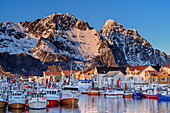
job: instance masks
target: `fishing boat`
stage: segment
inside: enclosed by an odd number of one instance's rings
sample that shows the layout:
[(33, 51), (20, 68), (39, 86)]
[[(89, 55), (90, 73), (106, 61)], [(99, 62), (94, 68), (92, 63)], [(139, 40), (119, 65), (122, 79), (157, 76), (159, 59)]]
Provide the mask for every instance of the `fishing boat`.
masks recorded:
[(117, 97), (123, 97), (124, 93), (123, 89), (120, 87), (120, 83), (118, 79), (117, 84), (117, 90), (116, 88)]
[(11, 92), (9, 92), (8, 103), (9, 108), (24, 108), (25, 106), (25, 97), (23, 93), (24, 92), (20, 92), (17, 90), (11, 90)]
[(0, 108), (4, 108), (6, 103), (5, 94), (4, 96), (3, 91), (0, 91)]
[(130, 90), (125, 90), (124, 93), (123, 97), (125, 98), (129, 98), (133, 97), (133, 92)]
[(153, 98), (158, 99), (157, 92), (156, 90), (152, 89), (147, 89), (146, 92), (143, 93), (145, 98)]
[(29, 108), (34, 109), (45, 109), (47, 105), (46, 93), (42, 92), (31, 92), (28, 96), (28, 103), (27, 103)]
[(117, 98), (118, 94), (117, 96), (117, 92), (116, 89), (108, 88), (109, 89), (105, 90), (105, 94), (104, 94), (107, 99), (108, 97), (111, 98)]
[(89, 87), (92, 87), (92, 80), (88, 80), (87, 81), (86, 76), (84, 80), (80, 79), (79, 78), (78, 85), (79, 89), (82, 95), (83, 94), (88, 94), (88, 91)]
[(78, 102), (81, 95), (81, 93), (79, 91), (77, 86), (74, 86), (66, 85), (62, 88), (64, 89), (60, 92), (62, 93), (61, 96), (60, 100), (61, 104), (68, 105), (74, 105), (78, 103), (76, 102)]
[(141, 92), (139, 90), (135, 90), (133, 94), (133, 97), (138, 98), (142, 97), (141, 96)]
[(125, 89), (123, 97), (125, 98), (129, 98), (133, 97), (133, 95), (132, 91), (128, 89), (126, 82), (125, 84)]
[(47, 101), (47, 105), (50, 106), (55, 106), (59, 103), (60, 99), (59, 92), (58, 94), (58, 89), (50, 88), (52, 89), (46, 89), (46, 91), (47, 97), (46, 95)]
[(99, 93), (100, 93), (98, 89), (91, 89), (88, 91), (88, 95), (99, 95)]
[(158, 94), (157, 93), (158, 99), (163, 100), (170, 100), (170, 87), (167, 87), (166, 90), (159, 91), (161, 92)]

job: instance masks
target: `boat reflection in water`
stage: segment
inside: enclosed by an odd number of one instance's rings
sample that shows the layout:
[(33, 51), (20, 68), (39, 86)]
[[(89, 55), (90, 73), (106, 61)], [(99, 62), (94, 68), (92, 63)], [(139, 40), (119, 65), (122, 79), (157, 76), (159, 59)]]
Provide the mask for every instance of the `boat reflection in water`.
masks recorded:
[(90, 96), (82, 95), (79, 102), (79, 108), (81, 112), (81, 113), (94, 112), (107, 112), (112, 113), (110, 112), (119, 113), (147, 113), (155, 113), (159, 112), (170, 113), (170, 101), (159, 101), (155, 99), (142, 99), (124, 98), (106, 98), (102, 95), (103, 96)]
[(29, 111), (28, 109), (29, 113), (47, 113), (47, 109), (42, 109), (38, 110), (34, 109), (29, 109)]
[[(16, 108), (13, 108), (13, 109), (12, 108), (7, 110), (3, 110), (6, 111), (8, 113), (24, 113), (25, 111), (24, 109), (16, 109)], [(8, 111), (8, 112), (7, 111)], [(3, 113), (3, 112), (2, 113)], [(5, 112), (4, 112), (5, 113)]]
[[(60, 105), (56, 107), (52, 108), (48, 108), (40, 110), (35, 110), (31, 109), (25, 110), (24, 113), (99, 113), (103, 112), (112, 113), (170, 113), (170, 101), (159, 100), (155, 99), (151, 99), (147, 98), (148, 99), (143, 98), (139, 99), (133, 98), (105, 98), (104, 95), (96, 96), (81, 95), (80, 99), (77, 105)], [(17, 111), (20, 109), (10, 110), (9, 108), (8, 113), (22, 113), (23, 111)], [(4, 108), (4, 112), (3, 109), (0, 112), (1, 113), (5, 113), (5, 109)]]

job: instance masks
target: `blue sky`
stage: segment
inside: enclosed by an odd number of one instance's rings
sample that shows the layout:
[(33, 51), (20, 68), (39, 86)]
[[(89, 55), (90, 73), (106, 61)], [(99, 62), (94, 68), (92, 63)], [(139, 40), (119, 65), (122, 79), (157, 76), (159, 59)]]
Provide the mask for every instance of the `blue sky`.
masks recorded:
[(158, 49), (170, 55), (170, 21), (169, 23), (170, 17), (170, 1), (166, 0), (5, 0), (0, 2), (1, 6), (0, 7), (0, 22), (7, 21), (5, 20), (17, 22), (29, 20), (33, 20), (47, 16), (55, 12), (58, 13), (65, 13), (67, 12), (73, 14), (77, 18), (81, 19), (88, 22), (91, 26), (98, 30), (102, 27), (107, 19), (112, 19), (121, 24), (127, 29), (132, 28), (136, 28), (140, 35), (150, 42), (154, 49)]

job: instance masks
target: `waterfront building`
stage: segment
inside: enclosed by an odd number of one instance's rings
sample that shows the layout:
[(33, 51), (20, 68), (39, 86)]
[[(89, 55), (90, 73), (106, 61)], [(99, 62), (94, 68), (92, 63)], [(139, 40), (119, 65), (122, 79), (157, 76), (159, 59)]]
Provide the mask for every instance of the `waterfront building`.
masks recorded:
[(97, 87), (101, 88), (105, 87), (103, 76), (104, 76), (110, 71), (119, 71), (123, 73), (124, 75), (125, 73), (126, 68), (124, 67), (108, 67), (104, 66), (106, 67), (95, 67), (94, 70), (94, 74), (91, 76), (93, 76), (93, 80), (96, 88)]
[(152, 85), (150, 86), (154, 87), (159, 84), (159, 86), (165, 86), (169, 84), (170, 84), (170, 75), (167, 71), (163, 70), (162, 70), (158, 72), (159, 71), (153, 71), (150, 70), (146, 71), (145, 75), (147, 79), (147, 81)]
[[(129, 88), (140, 87), (140, 88), (148, 86), (146, 85), (148, 84), (144, 84), (147, 83), (145, 75), (145, 73), (147, 70), (151, 70), (155, 71), (155, 70), (152, 66), (148, 65), (141, 65), (143, 66), (136, 65), (138, 66), (127, 67), (126, 71), (125, 71), (126, 73), (125, 78), (125, 82)], [(136, 84), (137, 86), (134, 85)]]
[(121, 87), (124, 87), (122, 83), (124, 80), (125, 82), (125, 75), (120, 71), (111, 71), (107, 72), (103, 77), (102, 82), (101, 84), (103, 88), (104, 86), (107, 87), (116, 87), (118, 79), (120, 82)]
[(170, 74), (170, 67), (163, 66), (159, 69), (161, 70), (159, 71), (164, 70), (168, 73)]
[(95, 69), (94, 68), (90, 68), (90, 69), (83, 70), (83, 69), (80, 71), (78, 71), (72, 74), (75, 75), (76, 78), (78, 79), (85, 80), (85, 78), (88, 80), (92, 80), (93, 79), (92, 75), (94, 74)]

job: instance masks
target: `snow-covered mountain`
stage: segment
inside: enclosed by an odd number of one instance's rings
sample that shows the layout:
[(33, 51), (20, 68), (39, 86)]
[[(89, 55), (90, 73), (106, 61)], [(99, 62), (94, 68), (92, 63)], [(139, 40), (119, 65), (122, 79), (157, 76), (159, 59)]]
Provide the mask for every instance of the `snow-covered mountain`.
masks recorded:
[(68, 13), (64, 14), (59, 13), (59, 14), (54, 13), (54, 14), (48, 16), (41, 19), (37, 19), (33, 21), (29, 21), (17, 23), (11, 22), (4, 22), (0, 24), (0, 52), (5, 52), (10, 55), (14, 54), (25, 53), (41, 61), (43, 65), (47, 66), (54, 64), (62, 67), (65, 69), (69, 69), (70, 65), (70, 61), (72, 61), (73, 67), (75, 69), (81, 69), (82, 67), (101, 66), (123, 66), (127, 63), (134, 65), (139, 64), (163, 64), (167, 59), (167, 54), (163, 53), (158, 50), (154, 50), (149, 42), (145, 39), (141, 37), (135, 29), (130, 29), (126, 30), (122, 25), (112, 20), (107, 20), (103, 28), (98, 31), (92, 27), (86, 22), (82, 20), (76, 18), (72, 15)]
[(102, 29), (99, 30), (99, 31), (106, 39), (109, 43), (109, 45), (114, 46), (110, 48), (112, 49), (114, 55), (119, 57), (115, 58), (116, 62), (118, 65), (122, 65), (122, 62), (120, 62), (120, 57), (118, 56), (123, 56), (124, 59), (121, 59), (124, 61), (123, 64), (126, 60), (126, 62), (132, 65), (141, 64), (139, 65), (150, 64), (152, 65), (159, 64), (161, 65), (166, 61), (167, 57), (166, 53), (159, 51), (161, 50), (153, 49), (151, 45), (147, 40), (140, 36), (136, 29), (130, 29), (126, 30), (120, 23), (118, 23), (111, 19), (108, 19)]

